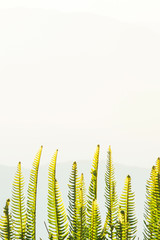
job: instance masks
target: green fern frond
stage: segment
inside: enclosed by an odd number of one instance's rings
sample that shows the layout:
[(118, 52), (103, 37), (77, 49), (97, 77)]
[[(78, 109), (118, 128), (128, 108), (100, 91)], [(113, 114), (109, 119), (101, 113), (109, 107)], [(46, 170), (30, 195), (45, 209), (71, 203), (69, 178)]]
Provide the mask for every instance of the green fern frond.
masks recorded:
[(37, 190), (38, 174), (40, 159), (42, 151), (42, 145), (40, 149), (38, 152), (35, 157), (30, 174), (29, 184), (28, 189), (27, 208), (27, 231), (26, 235), (27, 240), (35, 240), (36, 238), (36, 204)]
[(128, 224), (126, 219), (126, 215), (125, 212), (121, 209), (121, 205), (119, 208), (118, 217), (118, 222), (116, 226), (117, 232), (117, 239), (122, 240), (126, 240), (127, 238), (127, 234)]
[[(112, 161), (112, 156), (111, 147), (109, 146), (107, 162), (106, 166), (105, 181), (105, 205), (107, 209), (106, 219), (103, 232), (107, 232), (107, 235), (108, 239), (116, 239), (116, 235), (115, 226), (117, 219), (117, 214), (118, 210), (117, 205), (118, 200), (116, 192), (116, 185), (115, 178), (114, 169)], [(105, 229), (106, 227), (107, 231)], [(106, 223), (107, 221), (107, 225)]]
[(61, 193), (59, 189), (58, 183), (55, 177), (56, 177), (56, 163), (58, 150), (57, 150), (52, 159), (49, 166), (48, 181), (48, 213), (49, 233), (49, 239), (61, 240), (66, 238), (65, 237), (68, 235), (68, 224), (67, 217), (65, 209), (62, 198)]
[(127, 237), (123, 239), (128, 240), (135, 239), (136, 235), (137, 228), (136, 223), (137, 225), (137, 220), (135, 216), (135, 203), (134, 198), (135, 196), (133, 192), (132, 193), (131, 184), (131, 177), (128, 175), (125, 180), (125, 183), (123, 191), (121, 196), (120, 201), (121, 212), (120, 212), (122, 216), (121, 217), (124, 215), (125, 219), (124, 217), (124, 222), (120, 220), (120, 223), (123, 224), (125, 223), (125, 230), (126, 234), (124, 235)]
[(24, 179), (22, 175), (21, 168), (21, 164), (19, 161), (16, 174), (14, 178), (12, 192), (11, 206), (11, 210), (13, 222), (14, 232), (16, 239), (20, 239), (23, 240), (25, 237), (26, 219), (26, 212), (24, 200)]
[(87, 206), (87, 213), (89, 217), (90, 218), (92, 206), (92, 203), (94, 199), (97, 199), (97, 182), (98, 172), (99, 156), (99, 151), (100, 147), (98, 144), (97, 147), (96, 151), (94, 155), (92, 166), (91, 173), (91, 179), (89, 187), (88, 195)]
[(104, 226), (103, 226), (101, 234), (102, 240), (109, 239), (105, 237), (107, 236), (105, 235), (108, 235), (110, 229), (109, 226), (108, 221), (109, 223), (109, 214), (107, 214), (105, 220)]
[(101, 240), (101, 221), (99, 209), (98, 206), (96, 198), (95, 201), (94, 199), (92, 203), (91, 218), (91, 225), (89, 231), (89, 240)]
[(68, 210), (69, 214), (68, 217), (70, 224), (69, 239), (71, 239), (75, 240), (78, 238), (79, 226), (79, 218), (78, 214), (79, 208), (78, 209), (79, 201), (79, 193), (80, 185), (77, 170), (77, 164), (75, 161), (72, 166), (72, 169), (69, 180), (69, 194), (68, 192), (69, 204)]
[(147, 182), (146, 189), (146, 196), (145, 209), (144, 218), (145, 216), (144, 227), (144, 239), (154, 239), (155, 231), (154, 233), (155, 213), (155, 199), (154, 194), (156, 186), (156, 170), (155, 166), (153, 166), (151, 171), (150, 178)]
[(6, 204), (4, 208), (4, 216), (1, 217), (0, 222), (0, 236), (2, 240), (11, 240), (15, 239), (13, 233), (13, 223), (11, 217), (11, 215), (9, 213), (9, 209), (10, 199), (7, 199)]
[(150, 240), (155, 239), (159, 240), (160, 238), (160, 158), (158, 158), (156, 162), (156, 166), (153, 166), (152, 169), (149, 180), (147, 181), (146, 190), (146, 194), (145, 211), (144, 218), (145, 216), (144, 227), (144, 238), (145, 240), (152, 239)]
[(99, 157), (99, 153), (100, 147), (101, 146), (97, 145), (96, 152), (95, 152), (92, 164), (91, 175), (91, 179), (88, 192), (87, 199), (87, 236), (88, 238), (88, 234), (90, 230), (89, 230), (91, 227), (91, 215), (93, 204), (93, 200), (97, 199), (97, 183), (98, 171)]
[(78, 229), (77, 240), (85, 240), (86, 238), (87, 227), (86, 226), (86, 203), (85, 190), (84, 177), (82, 172), (80, 179), (78, 192), (77, 203), (77, 213), (78, 225)]

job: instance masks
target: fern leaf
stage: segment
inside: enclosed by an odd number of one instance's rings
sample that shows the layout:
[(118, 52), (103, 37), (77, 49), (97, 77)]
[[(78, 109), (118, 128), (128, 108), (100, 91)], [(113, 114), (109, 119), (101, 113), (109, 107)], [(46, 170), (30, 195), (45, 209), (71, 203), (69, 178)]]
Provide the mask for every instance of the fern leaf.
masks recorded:
[(28, 189), (27, 208), (27, 240), (31, 240), (29, 239), (35, 240), (36, 238), (36, 203), (37, 191), (38, 173), (40, 160), (42, 149), (42, 145), (40, 149), (38, 152), (35, 157), (30, 174), (29, 184)]
[(56, 179), (56, 163), (58, 150), (57, 150), (52, 159), (49, 166), (48, 187), (48, 213), (49, 233), (49, 239), (61, 240), (65, 238), (68, 234), (68, 224), (67, 217), (65, 209), (62, 198), (61, 193), (59, 189), (58, 183)]
[(25, 237), (26, 218), (26, 212), (24, 200), (24, 181), (21, 170), (21, 164), (19, 161), (16, 174), (14, 178), (13, 185), (12, 194), (11, 205), (11, 209), (12, 217), (14, 224), (14, 232), (16, 239), (20, 239), (23, 240)]
[(109, 229), (110, 231), (109, 227), (109, 223), (108, 225), (109, 221), (109, 214), (107, 214), (105, 220), (105, 221), (101, 234), (102, 240), (108, 239), (106, 237), (107, 234), (109, 234)]
[[(116, 239), (116, 235), (115, 226), (117, 219), (117, 210), (118, 212), (117, 206), (117, 202), (118, 202), (117, 198), (116, 189), (115, 191), (116, 185), (114, 171), (114, 169), (112, 161), (112, 155), (111, 148), (109, 145), (107, 164), (106, 164), (105, 183), (105, 205), (107, 209), (106, 219), (103, 232), (104, 231), (105, 233), (105, 228), (107, 228), (107, 233), (108, 239)], [(106, 223), (107, 221), (107, 225)]]
[(91, 218), (91, 226), (89, 230), (89, 240), (100, 240), (101, 238), (101, 220), (99, 210), (97, 203), (97, 202), (96, 198), (95, 201), (94, 199), (92, 203)]
[(13, 223), (11, 217), (11, 215), (9, 213), (9, 209), (10, 199), (7, 199), (6, 204), (4, 208), (4, 216), (1, 217), (0, 222), (0, 236), (2, 240), (11, 240), (15, 239), (13, 233)]
[(86, 223), (86, 202), (85, 191), (85, 187), (83, 173), (82, 173), (80, 178), (79, 185), (79, 189), (77, 190), (78, 194), (77, 199), (77, 217), (78, 221), (77, 219), (78, 229), (77, 240), (85, 240), (86, 238), (86, 230), (87, 232)]
[(68, 210), (69, 214), (68, 217), (70, 224), (69, 239), (71, 239), (75, 240), (78, 238), (79, 224), (78, 208), (79, 200), (79, 180), (77, 170), (77, 164), (75, 161), (72, 166), (72, 169), (69, 180), (69, 194), (68, 192), (69, 204)]
[(115, 239), (122, 240), (126, 240), (127, 238), (127, 234), (128, 224), (126, 220), (126, 215), (125, 211), (121, 209), (121, 206), (119, 206), (118, 219), (118, 221), (116, 225), (117, 234), (117, 238)]
[(131, 177), (128, 175), (125, 180), (125, 184), (124, 187), (120, 200), (120, 207), (121, 211), (120, 212), (119, 223), (121, 224), (123, 232), (122, 233), (123, 240), (128, 240), (135, 239), (136, 235), (137, 228), (136, 223), (137, 225), (137, 220), (135, 216), (135, 210), (134, 193), (132, 192), (131, 185)]
[(153, 166), (152, 169), (150, 176), (150, 178), (147, 182), (146, 189), (146, 194), (145, 211), (144, 218), (145, 216), (144, 227), (144, 238), (145, 240), (152, 239), (150, 240), (155, 239), (159, 240), (160, 238), (160, 158), (158, 158), (156, 162), (156, 166)]
[(89, 217), (91, 212), (92, 207), (92, 203), (94, 199), (97, 199), (97, 183), (98, 171), (99, 155), (99, 151), (100, 147), (98, 144), (97, 147), (96, 151), (94, 155), (92, 166), (91, 173), (91, 179), (89, 187), (88, 197), (87, 204), (87, 210)]
[(92, 164), (91, 175), (91, 179), (89, 187), (89, 189), (87, 197), (87, 234), (88, 234), (90, 230), (89, 230), (91, 227), (91, 214), (92, 210), (93, 200), (97, 199), (97, 183), (98, 171), (99, 157), (99, 153), (100, 147), (101, 146), (97, 145), (96, 152), (95, 152)]

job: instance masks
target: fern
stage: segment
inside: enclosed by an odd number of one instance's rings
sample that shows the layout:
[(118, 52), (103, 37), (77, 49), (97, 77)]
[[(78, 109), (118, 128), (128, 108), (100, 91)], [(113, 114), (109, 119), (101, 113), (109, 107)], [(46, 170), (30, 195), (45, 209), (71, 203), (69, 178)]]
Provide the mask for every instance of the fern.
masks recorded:
[(11, 240), (15, 239), (13, 233), (13, 224), (11, 216), (9, 213), (9, 209), (10, 199), (7, 199), (6, 204), (4, 208), (4, 216), (1, 217), (0, 222), (0, 236), (2, 240)]
[(105, 222), (102, 230), (101, 235), (102, 240), (108, 239), (106, 237), (107, 233), (108, 235), (109, 229), (109, 223), (108, 225), (109, 219), (109, 214), (107, 213), (105, 220)]
[(91, 217), (91, 225), (89, 231), (89, 240), (100, 240), (101, 238), (101, 221), (99, 209), (97, 204), (97, 200), (95, 200), (97, 199), (93, 200), (92, 204)]
[(124, 240), (128, 239), (127, 238), (127, 233), (128, 225), (126, 217), (125, 211), (120, 208), (122, 207), (119, 207), (118, 218), (118, 224), (116, 225), (117, 229), (117, 239)]
[[(89, 187), (88, 196), (87, 205), (87, 209), (88, 221), (90, 222), (91, 213), (93, 200), (97, 199), (97, 182), (98, 172), (99, 156), (99, 151), (100, 147), (98, 144), (97, 147), (96, 151), (94, 155), (93, 163), (92, 164), (91, 175), (91, 179)], [(90, 223), (89, 224), (90, 226)]]
[(26, 212), (24, 200), (24, 192), (23, 194), (24, 188), (24, 180), (21, 171), (21, 164), (19, 161), (16, 174), (14, 178), (12, 193), (11, 208), (12, 217), (14, 224), (14, 231), (16, 239), (20, 239), (23, 240), (25, 237), (26, 217)]
[(145, 240), (150, 239), (155, 239), (159, 240), (160, 238), (160, 158), (158, 158), (156, 162), (156, 166), (153, 166), (150, 176), (150, 178), (147, 182), (146, 191), (146, 197), (147, 199), (145, 203), (145, 215), (144, 213), (145, 218), (144, 225), (145, 223), (144, 230), (144, 238)]
[[(128, 175), (125, 180), (125, 184), (124, 187), (120, 200), (120, 209), (121, 207), (120, 215), (121, 219), (119, 219), (119, 222), (122, 226), (122, 230), (123, 230), (122, 234), (118, 232), (118, 236), (121, 235), (124, 237), (122, 239), (126, 240), (135, 239), (136, 235), (137, 228), (136, 223), (137, 225), (137, 220), (135, 216), (135, 207), (134, 198), (134, 194), (131, 189), (131, 177)], [(117, 229), (119, 229), (118, 227)]]
[(28, 189), (27, 209), (27, 231), (26, 235), (27, 240), (35, 240), (36, 238), (36, 203), (37, 191), (38, 173), (40, 160), (42, 149), (42, 145), (41, 147), (37, 154), (34, 160), (30, 174), (29, 184)]
[(56, 163), (58, 150), (57, 150), (52, 159), (49, 166), (48, 183), (48, 213), (49, 233), (49, 239), (61, 240), (65, 238), (68, 234), (68, 224), (67, 217), (65, 209), (62, 198), (61, 193), (59, 189), (58, 183), (55, 177), (56, 175)]
[(77, 215), (78, 229), (77, 240), (85, 240), (86, 238), (86, 234), (87, 230), (86, 225), (86, 202), (85, 191), (85, 187), (83, 173), (82, 173), (80, 178), (79, 185), (79, 189), (77, 190), (78, 194), (77, 199), (78, 200), (77, 203)]
[(115, 188), (116, 188), (115, 178), (114, 173), (114, 169), (112, 161), (112, 156), (111, 147), (109, 146), (107, 163), (106, 167), (105, 180), (105, 205), (107, 209), (106, 219), (103, 231), (107, 233), (108, 239), (115, 239), (116, 237), (115, 225), (117, 220), (117, 196)]
[[(120, 200), (119, 207), (119, 211), (117, 211), (117, 196), (115, 186), (114, 170), (111, 153), (111, 149), (109, 146), (108, 154), (108, 158), (106, 166), (105, 181), (105, 193), (106, 217), (103, 229), (102, 230), (100, 214), (97, 202), (97, 183), (99, 156), (99, 146), (98, 144), (93, 160), (91, 172), (91, 179), (89, 187), (88, 198), (86, 203), (86, 194), (83, 173), (79, 179), (77, 171), (77, 163), (73, 162), (71, 174), (69, 180), (69, 199), (68, 216), (69, 222), (67, 221), (67, 217), (56, 177), (56, 172), (57, 150), (49, 164), (48, 177), (48, 222), (49, 228), (46, 226), (50, 240), (105, 240), (109, 239), (116, 240), (134, 240), (136, 237), (137, 225), (137, 220), (135, 214), (135, 205), (134, 194), (131, 188), (131, 179), (129, 174), (125, 180), (124, 188)], [(8, 199), (4, 208), (4, 214), (0, 219), (0, 239), (5, 240), (36, 240), (36, 205), (37, 191), (38, 173), (42, 147), (41, 147), (34, 160), (30, 175), (28, 190), (27, 205), (27, 209), (25, 209), (24, 198), (24, 182), (21, 170), (21, 163), (19, 162), (13, 183), (11, 207), (11, 215), (9, 209), (10, 200)], [(156, 162), (156, 166), (153, 166), (146, 188), (146, 193), (144, 229), (144, 240), (160, 240), (160, 158), (158, 158)]]
[(68, 218), (70, 223), (70, 227), (69, 238), (70, 239), (76, 240), (78, 238), (79, 224), (79, 218), (78, 214), (79, 208), (78, 210), (79, 199), (79, 195), (80, 197), (78, 190), (79, 192), (79, 186), (80, 188), (79, 182), (77, 170), (77, 164), (75, 161), (72, 166), (72, 169), (69, 180), (69, 194), (68, 192), (69, 204), (68, 211), (69, 213)]

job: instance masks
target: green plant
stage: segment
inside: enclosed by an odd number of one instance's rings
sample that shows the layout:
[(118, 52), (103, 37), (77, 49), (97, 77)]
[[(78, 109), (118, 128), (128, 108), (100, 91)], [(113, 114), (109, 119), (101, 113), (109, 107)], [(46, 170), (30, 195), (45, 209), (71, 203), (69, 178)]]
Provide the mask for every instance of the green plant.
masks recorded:
[(13, 229), (15, 238), (18, 239), (24, 240), (25, 239), (26, 227), (26, 211), (24, 199), (24, 179), (22, 175), (21, 168), (21, 164), (19, 161), (18, 165), (17, 170), (13, 183), (12, 193), (11, 206), (11, 210), (13, 225)]
[(146, 240), (151, 239), (149, 240), (155, 239), (159, 240), (160, 238), (160, 158), (158, 158), (156, 162), (156, 165), (152, 167), (152, 168), (149, 180), (147, 181), (146, 190), (146, 196), (145, 209), (144, 218), (145, 216), (144, 225), (144, 239)]
[(13, 224), (11, 216), (9, 212), (9, 209), (10, 199), (7, 199), (6, 202), (6, 204), (4, 208), (4, 215), (1, 217), (0, 222), (0, 236), (2, 240), (9, 240), (13, 239), (14, 235), (13, 234)]
[[(100, 146), (98, 145), (94, 155), (91, 171), (91, 178), (87, 195), (86, 192), (83, 173), (79, 176), (76, 162), (73, 163), (68, 185), (69, 189), (68, 196), (69, 200), (68, 215), (67, 215), (63, 202), (56, 175), (56, 168), (58, 149), (54, 154), (49, 165), (48, 174), (48, 226), (46, 225), (49, 240), (103, 240), (107, 239), (120, 240), (132, 240), (136, 238), (137, 224), (137, 220), (135, 216), (135, 202), (134, 195), (131, 184), (131, 177), (128, 175), (125, 180), (124, 188), (118, 204), (118, 198), (116, 192), (116, 185), (111, 149), (109, 146), (107, 161), (106, 164), (105, 183), (104, 196), (105, 194), (106, 217), (103, 228), (97, 201), (97, 188), (98, 174), (99, 154)], [(19, 162), (13, 183), (11, 203), (11, 212), (9, 208), (10, 202), (8, 198), (4, 210), (4, 214), (0, 219), (0, 239), (5, 240), (36, 240), (36, 209), (37, 189), (39, 165), (42, 151), (41, 147), (34, 160), (30, 175), (28, 189), (27, 203), (25, 207), (24, 184), (23, 176), (21, 170), (21, 164)], [(150, 178), (147, 182), (146, 191), (145, 215), (144, 239), (149, 240), (154, 239), (160, 239), (160, 160), (158, 157), (156, 164), (152, 169)]]
[(137, 228), (136, 223), (137, 225), (137, 220), (135, 216), (135, 208), (134, 193), (132, 192), (131, 185), (131, 177), (128, 175), (125, 180), (124, 188), (120, 199), (119, 214), (118, 224), (119, 226), (117, 228), (117, 233), (118, 239), (128, 240), (135, 239), (136, 235)]
[(117, 202), (116, 185), (115, 179), (114, 168), (112, 161), (112, 155), (111, 148), (109, 145), (107, 164), (106, 164), (105, 183), (105, 205), (107, 209), (106, 218), (103, 230), (103, 235), (105, 235), (107, 234), (108, 239), (116, 239), (116, 227), (115, 229), (117, 218), (117, 211), (118, 209)]
[(49, 234), (49, 239), (61, 240), (65, 238), (68, 234), (68, 224), (67, 217), (65, 209), (59, 188), (58, 183), (56, 179), (56, 163), (58, 150), (57, 150), (52, 159), (49, 166), (48, 175), (48, 214)]
[(95, 198), (92, 202), (91, 216), (90, 220), (91, 222), (89, 230), (89, 238), (87, 239), (92, 240), (100, 240), (102, 239), (101, 232), (101, 221), (100, 214), (98, 206), (97, 201)]
[[(95, 227), (92, 222), (94, 218), (93, 219), (94, 210), (98, 214), (98, 205), (96, 199), (97, 201), (97, 189), (98, 173), (99, 155), (100, 147), (101, 146), (97, 145), (97, 148), (95, 153), (94, 156), (92, 164), (91, 173), (91, 179), (88, 192), (87, 198), (87, 226), (86, 224), (87, 232), (87, 238), (91, 239), (92, 234), (90, 233), (93, 232), (93, 228)], [(96, 218), (94, 219), (96, 220), (100, 217)], [(100, 227), (100, 225), (98, 224), (96, 225)], [(98, 232), (100, 231), (95, 231)], [(97, 210), (95, 210), (96, 208)]]
[(26, 239), (29, 240), (35, 240), (36, 238), (36, 202), (37, 192), (38, 174), (39, 166), (42, 150), (43, 147), (41, 145), (41, 147), (37, 154), (36, 154), (30, 174), (29, 184), (28, 189), (27, 208), (27, 215), (26, 232)]

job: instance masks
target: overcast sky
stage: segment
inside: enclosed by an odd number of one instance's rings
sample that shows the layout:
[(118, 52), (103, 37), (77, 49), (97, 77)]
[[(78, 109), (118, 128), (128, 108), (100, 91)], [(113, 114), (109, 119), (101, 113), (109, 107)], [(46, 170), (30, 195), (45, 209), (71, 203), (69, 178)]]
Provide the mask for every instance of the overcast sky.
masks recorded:
[(26, 166), (30, 167), (34, 157), (40, 146), (44, 145), (42, 160), (42, 164), (48, 163), (56, 149), (59, 148), (59, 161), (91, 160), (97, 144), (101, 144), (101, 158), (105, 159), (109, 143), (112, 148), (114, 162), (143, 167), (151, 167), (160, 154), (160, 26), (159, 1), (101, 0), (93, 1), (61, 0), (55, 1), (37, 0), (17, 1), (0, 1), (0, 145), (0, 164), (15, 165), (20, 161)]

